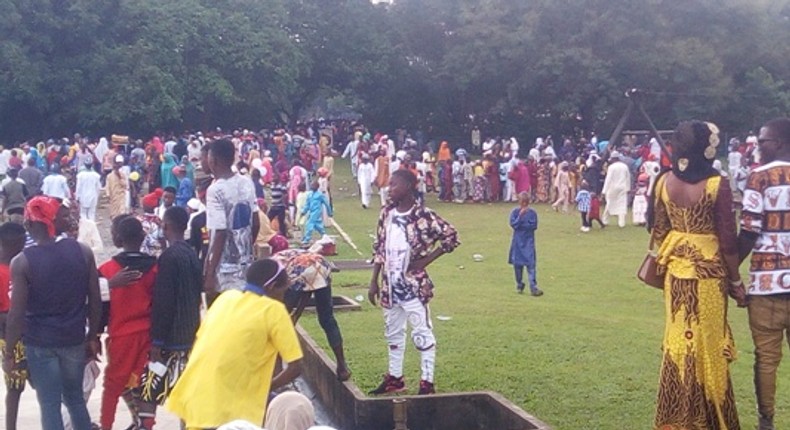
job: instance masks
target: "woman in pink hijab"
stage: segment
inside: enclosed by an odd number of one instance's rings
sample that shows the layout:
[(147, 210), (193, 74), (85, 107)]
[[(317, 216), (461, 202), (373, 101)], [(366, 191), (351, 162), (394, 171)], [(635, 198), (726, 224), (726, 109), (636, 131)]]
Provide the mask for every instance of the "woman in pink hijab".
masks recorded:
[(511, 178), (515, 183), (516, 194), (520, 194), (521, 192), (525, 192), (529, 193), (531, 189), (531, 183), (530, 172), (527, 166), (522, 159), (518, 161), (518, 162), (511, 172), (510, 171)]

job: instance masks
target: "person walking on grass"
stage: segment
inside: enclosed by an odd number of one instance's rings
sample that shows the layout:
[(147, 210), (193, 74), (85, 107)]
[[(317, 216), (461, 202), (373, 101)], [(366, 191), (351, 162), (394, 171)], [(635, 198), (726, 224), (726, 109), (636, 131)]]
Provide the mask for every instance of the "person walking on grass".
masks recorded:
[(286, 221), (287, 207), (289, 203), (287, 199), (287, 187), (285, 183), (287, 180), (287, 174), (284, 179), (282, 175), (276, 172), (272, 177), (272, 183), (270, 189), (270, 206), (267, 214), (271, 222), (277, 220), (277, 229), (284, 237), (289, 237), (288, 229)]
[(588, 217), (588, 213), (590, 209), (591, 198), (591, 194), (589, 190), (589, 185), (584, 181), (582, 181), (580, 188), (575, 198), (575, 201), (577, 205), (577, 209), (580, 213), (582, 224), (580, 230), (585, 233), (590, 231), (591, 223)]
[(333, 210), (327, 198), (319, 189), (319, 185), (318, 181), (313, 181), (311, 185), (311, 190), (307, 196), (304, 207), (299, 214), (305, 216), (306, 220), (305, 227), (302, 239), (302, 246), (306, 248), (309, 244), (314, 231), (323, 236), (326, 234), (323, 216), (325, 210), (330, 219), (333, 215)]
[(561, 206), (562, 213), (567, 213), (571, 197), (571, 190), (569, 168), (567, 162), (562, 162), (558, 167), (558, 171), (556, 175), (554, 185), (557, 190), (557, 198), (552, 205), (552, 210), (559, 211)]
[[(434, 377), (436, 342), (432, 327), (428, 305), (433, 295), (433, 284), (426, 270), (427, 266), (444, 254), (451, 252), (460, 245), (456, 229), (433, 211), (419, 204), (417, 200), (417, 177), (409, 170), (392, 171), (389, 186), (390, 204), (382, 209), (378, 221), (376, 238), (373, 245), (374, 255), (374, 268), (367, 298), (375, 306), (379, 301), (384, 311), (385, 335), (389, 348), (389, 369), (381, 384), (369, 393), (377, 395), (404, 391), (406, 387), (403, 375), (407, 323), (412, 326), (412, 341), (421, 355), (421, 379), (418, 394), (435, 394)], [(383, 283), (379, 288), (379, 276)]]
[(376, 178), (376, 173), (373, 165), (371, 162), (370, 157), (366, 154), (362, 154), (361, 161), (357, 169), (357, 178), (360, 194), (361, 202), (363, 209), (367, 209), (370, 205), (370, 197), (372, 193), (372, 185)]
[(790, 204), (786, 199), (790, 189), (787, 179), (790, 174), (790, 118), (781, 118), (770, 121), (761, 128), (758, 143), (763, 165), (755, 169), (749, 177), (743, 196), (743, 209), (741, 215), (741, 231), (738, 240), (739, 255), (742, 262), (751, 252), (750, 281), (747, 293), (749, 297), (748, 306), (749, 323), (755, 348), (754, 378), (760, 430), (774, 430), (774, 422), (777, 370), (781, 361), (783, 339), (790, 336), (790, 262), (787, 251), (790, 240), (790, 226), (786, 221), (790, 215)]
[(609, 216), (618, 216), (618, 226), (623, 229), (626, 225), (626, 217), (628, 212), (627, 201), (628, 193), (631, 187), (631, 175), (628, 166), (623, 162), (621, 153), (617, 151), (612, 151), (609, 158), (610, 164), (607, 170), (602, 193), (604, 195), (606, 202), (602, 217), (604, 225), (608, 224)]
[(530, 200), (528, 192), (521, 192), (518, 196), (519, 206), (511, 211), (509, 223), (513, 231), (509, 254), (508, 263), (514, 266), (517, 292), (521, 294), (524, 290), (523, 272), (526, 267), (532, 296), (543, 296), (543, 291), (538, 288), (536, 277), (536, 259), (535, 232), (538, 227), (538, 219), (537, 212), (530, 207)]

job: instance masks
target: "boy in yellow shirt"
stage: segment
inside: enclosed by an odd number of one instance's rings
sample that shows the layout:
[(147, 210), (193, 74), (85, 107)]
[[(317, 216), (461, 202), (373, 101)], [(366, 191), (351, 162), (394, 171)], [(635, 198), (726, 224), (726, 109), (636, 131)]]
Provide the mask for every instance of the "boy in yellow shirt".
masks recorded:
[[(188, 429), (204, 429), (215, 428), (234, 420), (240, 419), (255, 423), (263, 423), (269, 393), (292, 381), (300, 374), (302, 353), (293, 324), (282, 301), (289, 285), (287, 273), (280, 264), (269, 258), (251, 263), (246, 275), (246, 284), (243, 290), (230, 290), (221, 294), (211, 306), (200, 328), (186, 368), (171, 394), (166, 407), (184, 421)], [(278, 354), (288, 366), (272, 378)]]

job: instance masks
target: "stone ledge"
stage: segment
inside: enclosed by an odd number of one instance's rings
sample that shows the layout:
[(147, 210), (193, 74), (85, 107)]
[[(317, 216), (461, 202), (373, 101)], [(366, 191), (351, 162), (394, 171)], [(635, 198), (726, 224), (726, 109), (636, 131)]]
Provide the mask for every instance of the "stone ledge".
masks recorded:
[(338, 382), (335, 372), (335, 364), (302, 327), (297, 325), (296, 329), (301, 341), (304, 354), (304, 362), (302, 375), (314, 390), (318, 398), (333, 415), (333, 421), (343, 430), (388, 430), (394, 428), (393, 411), (393, 399), (405, 399), (407, 403), (408, 429), (413, 430), (481, 430), (491, 429), (502, 430), (550, 430), (549, 426), (521, 409), (498, 393), (486, 391), (480, 392), (438, 394), (429, 396), (406, 396), (375, 398), (367, 397), (352, 381)]
[[(342, 311), (357, 311), (361, 310), (361, 305), (357, 302), (346, 296), (340, 295), (334, 295), (332, 298), (333, 305), (333, 309), (335, 312)], [(304, 310), (306, 312), (315, 313), (316, 311), (315, 297), (316, 296), (312, 295), (309, 301)]]
[(334, 260), (333, 258), (332, 262), (336, 267), (339, 271), (362, 270), (372, 270), (373, 264), (368, 262), (368, 260)]

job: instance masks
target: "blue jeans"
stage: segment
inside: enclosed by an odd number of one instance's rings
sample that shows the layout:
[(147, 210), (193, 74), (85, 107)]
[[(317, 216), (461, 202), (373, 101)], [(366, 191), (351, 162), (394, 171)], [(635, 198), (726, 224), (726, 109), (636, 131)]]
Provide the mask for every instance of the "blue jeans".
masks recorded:
[(527, 269), (530, 287), (530, 290), (534, 291), (537, 287), (536, 274), (536, 264), (533, 262), (532, 264), (522, 265), (514, 265), (515, 275), (518, 290), (523, 290), (525, 285), (523, 281), (523, 271), (525, 267)]
[(91, 423), (84, 397), (82, 388), (86, 358), (85, 345), (81, 344), (73, 347), (38, 347), (26, 344), (27, 361), (31, 386), (35, 389), (41, 412), (41, 422), (43, 430), (64, 430), (61, 412), (61, 401), (65, 404), (68, 410), (75, 430), (91, 430)]

